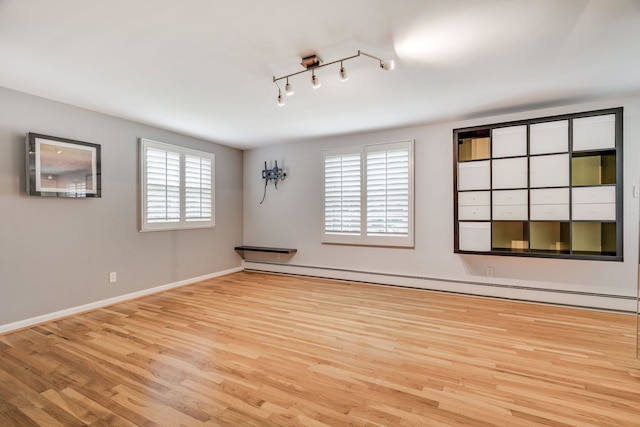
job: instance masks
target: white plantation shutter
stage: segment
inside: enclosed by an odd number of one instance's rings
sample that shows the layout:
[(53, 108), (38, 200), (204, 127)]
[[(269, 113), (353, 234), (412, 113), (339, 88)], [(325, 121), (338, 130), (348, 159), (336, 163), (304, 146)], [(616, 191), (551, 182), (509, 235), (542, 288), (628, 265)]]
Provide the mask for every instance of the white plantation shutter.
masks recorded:
[(185, 219), (187, 222), (202, 221), (211, 221), (212, 217), (212, 168), (213, 166), (211, 158), (205, 158), (195, 155), (186, 154), (184, 163), (185, 177)]
[(410, 185), (409, 176), (409, 148), (404, 148), (389, 150), (381, 150), (378, 146), (367, 152), (366, 196), (367, 204), (367, 234), (374, 236), (392, 235), (399, 236), (407, 236), (409, 232)]
[(361, 231), (361, 158), (360, 153), (350, 154), (330, 154), (325, 156), (324, 163), (324, 209), (325, 214), (324, 227), (325, 233), (343, 233), (359, 235)]
[(180, 157), (179, 153), (153, 147), (146, 147), (144, 152), (146, 165), (146, 184), (145, 188), (146, 196), (146, 222), (151, 223), (176, 223), (180, 221)]
[(325, 151), (323, 156), (324, 180), (324, 203), (323, 242), (371, 245), (400, 246), (413, 246), (413, 140), (393, 143), (379, 144)]
[(142, 138), (141, 143), (142, 221), (140, 230), (145, 231), (213, 226), (213, 182), (214, 160), (213, 154), (184, 149), (179, 147), (148, 140)]

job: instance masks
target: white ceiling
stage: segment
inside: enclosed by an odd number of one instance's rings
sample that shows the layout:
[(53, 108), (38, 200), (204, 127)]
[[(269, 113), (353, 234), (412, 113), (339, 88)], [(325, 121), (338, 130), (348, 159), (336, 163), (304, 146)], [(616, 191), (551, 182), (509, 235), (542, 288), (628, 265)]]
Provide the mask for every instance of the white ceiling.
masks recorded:
[[(244, 149), (329, 135), (433, 122), (549, 106), (601, 97), (640, 93), (640, 0), (158, 0), (0, 0), (0, 82), (1, 86)], [(278, 90), (272, 78), (301, 71), (300, 57), (316, 51), (325, 63), (356, 54), (360, 50), (397, 63), (393, 72), (382, 71), (375, 60), (361, 56), (345, 63), (351, 79), (340, 83), (337, 64), (316, 70), (323, 87), (312, 90), (307, 72), (291, 78), (297, 94), (286, 98), (286, 107), (276, 106)]]

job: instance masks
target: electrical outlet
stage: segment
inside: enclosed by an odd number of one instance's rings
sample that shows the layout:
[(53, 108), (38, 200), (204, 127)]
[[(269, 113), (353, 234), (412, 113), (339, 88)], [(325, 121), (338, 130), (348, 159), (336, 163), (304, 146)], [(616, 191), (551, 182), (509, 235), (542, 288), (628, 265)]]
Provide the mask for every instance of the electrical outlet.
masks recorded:
[(493, 277), (494, 275), (494, 271), (493, 267), (486, 267), (485, 269), (485, 273), (486, 277)]
[(109, 283), (115, 283), (117, 280), (117, 273), (115, 272), (110, 272), (109, 275)]

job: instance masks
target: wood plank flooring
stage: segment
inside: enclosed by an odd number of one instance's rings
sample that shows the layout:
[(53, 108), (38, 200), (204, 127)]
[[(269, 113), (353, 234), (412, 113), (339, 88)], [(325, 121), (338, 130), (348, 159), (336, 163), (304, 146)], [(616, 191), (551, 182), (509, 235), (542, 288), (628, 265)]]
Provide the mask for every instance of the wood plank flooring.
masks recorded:
[(399, 288), (244, 272), (237, 273), (0, 336), (0, 426), (429, 426), (640, 426), (640, 363), (635, 357), (635, 320), (633, 316), (442, 294)]

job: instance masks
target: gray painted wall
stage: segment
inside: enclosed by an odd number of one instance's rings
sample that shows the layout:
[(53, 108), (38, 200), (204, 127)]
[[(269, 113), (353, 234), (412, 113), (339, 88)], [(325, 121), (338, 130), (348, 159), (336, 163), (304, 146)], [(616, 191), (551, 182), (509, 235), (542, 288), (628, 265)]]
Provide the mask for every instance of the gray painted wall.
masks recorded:
[[(238, 267), (242, 261), (232, 248), (242, 242), (243, 180), (243, 155), (242, 151), (13, 91), (0, 87), (0, 325), (18, 321), (115, 297)], [(138, 141), (140, 137), (215, 153), (216, 157), (216, 226), (212, 229), (169, 231), (139, 233), (138, 228), (139, 207), (138, 192)], [(102, 199), (68, 199), (25, 196), (24, 144), (27, 131), (101, 144), (102, 153)], [(108, 276), (111, 271), (117, 272), (118, 282), (109, 285)]]

